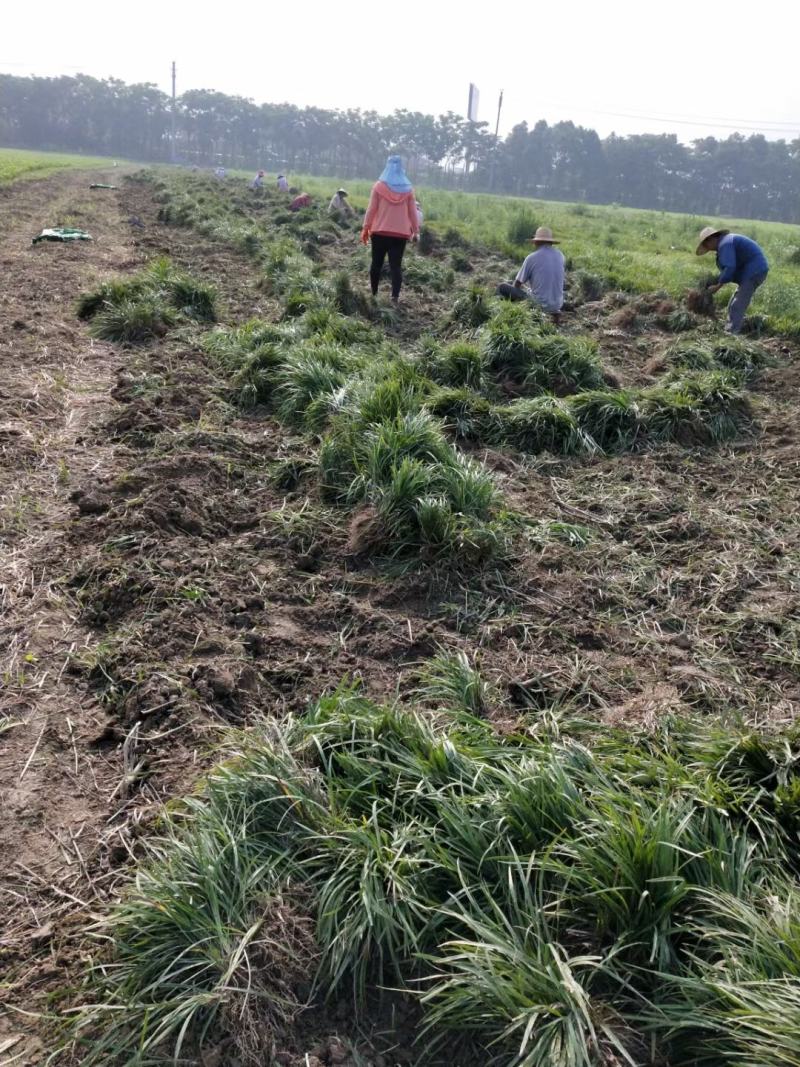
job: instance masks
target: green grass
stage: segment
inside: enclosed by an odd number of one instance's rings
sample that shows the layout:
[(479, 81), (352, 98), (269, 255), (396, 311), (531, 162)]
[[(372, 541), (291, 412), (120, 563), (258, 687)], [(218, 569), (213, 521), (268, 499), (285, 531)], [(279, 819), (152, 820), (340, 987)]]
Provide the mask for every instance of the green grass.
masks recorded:
[[(430, 1049), (443, 1048), (446, 1062), (496, 1063), (513, 1067), (595, 1067), (607, 1063), (794, 1064), (800, 996), (800, 899), (792, 883), (797, 873), (796, 819), (786, 826), (776, 818), (776, 790), (799, 779), (800, 753), (792, 730), (757, 733), (709, 718), (669, 719), (648, 733), (596, 729), (591, 750), (584, 746), (585, 726), (562, 719), (557, 733), (498, 738), (480, 717), (490, 693), (468, 657), (443, 653), (423, 669), (420, 694), (440, 710), (426, 717), (410, 706), (379, 707), (348, 684), (325, 696), (301, 719), (263, 726), (231, 741), (228, 754), (197, 794), (170, 813), (135, 882), (112, 909), (102, 932), (107, 944), (91, 976), (73, 1029), (89, 1063), (159, 1063), (197, 1054), (226, 1038), (238, 1049), (277, 1038), (301, 1008), (301, 989), (318, 999), (349, 989), (357, 1017), (368, 988), (388, 986), (419, 1002), (423, 1012), (419, 1063), (436, 1062)], [(281, 908), (285, 927), (275, 941), (269, 937)]]
[(209, 323), (216, 320), (216, 292), (212, 286), (194, 279), (173, 267), (167, 259), (160, 257), (136, 275), (103, 283), (94, 290), (83, 294), (77, 304), (78, 318), (91, 321), (92, 334), (101, 339), (132, 344), (138, 344), (163, 337), (179, 318)]
[(58, 171), (80, 169), (105, 169), (111, 167), (114, 161), (107, 158), (0, 148), (0, 184), (25, 178), (41, 178)]

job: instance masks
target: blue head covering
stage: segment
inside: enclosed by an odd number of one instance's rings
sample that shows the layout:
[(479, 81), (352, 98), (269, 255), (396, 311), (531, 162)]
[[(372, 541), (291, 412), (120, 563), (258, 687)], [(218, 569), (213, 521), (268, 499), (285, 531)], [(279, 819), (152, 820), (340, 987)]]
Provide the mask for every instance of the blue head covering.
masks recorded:
[(379, 179), (391, 188), (395, 193), (403, 193), (412, 191), (412, 185), (404, 171), (402, 161), (400, 157), (395, 155), (388, 158), (386, 165)]

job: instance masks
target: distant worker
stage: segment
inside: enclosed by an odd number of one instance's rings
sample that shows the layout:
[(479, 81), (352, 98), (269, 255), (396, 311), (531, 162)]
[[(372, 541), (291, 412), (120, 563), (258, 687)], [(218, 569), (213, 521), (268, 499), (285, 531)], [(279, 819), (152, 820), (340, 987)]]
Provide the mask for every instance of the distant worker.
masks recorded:
[(708, 226), (701, 231), (696, 253), (699, 257), (711, 251), (716, 251), (716, 264), (721, 273), (716, 282), (708, 287), (708, 291), (714, 293), (730, 282), (738, 286), (728, 304), (726, 331), (732, 334), (740, 334), (746, 311), (756, 291), (766, 280), (769, 268), (768, 262), (760, 246), (751, 239), (723, 228)]
[(289, 186), (288, 181), (285, 176), (281, 174), (277, 178), (277, 187), (278, 191), (285, 193), (289, 193)]
[(560, 314), (564, 300), (565, 259), (561, 251), (554, 247), (559, 241), (554, 238), (551, 230), (546, 227), (538, 227), (532, 240), (535, 251), (527, 256), (512, 285), (504, 282), (497, 289), (496, 294), (512, 300), (528, 299), (550, 314), (557, 323), (560, 319)]
[(216, 178), (220, 180), (224, 180), (227, 176), (227, 172), (225, 168), (220, 166), (215, 169), (214, 173)]
[(296, 212), (311, 205), (312, 199), (310, 195), (306, 193), (301, 193), (292, 200), (289, 206), (290, 211)]
[(259, 170), (250, 184), (250, 188), (255, 191), (260, 190), (264, 187), (265, 177), (265, 173), (263, 170)]
[(404, 170), (400, 156), (390, 156), (379, 179), (372, 188), (369, 204), (365, 214), (361, 236), (362, 244), (371, 241), (372, 257), (370, 272), (371, 289), (373, 296), (377, 296), (380, 278), (385, 260), (388, 255), (391, 278), (392, 301), (398, 302), (402, 284), (402, 261), (408, 239), (417, 239), (419, 231), (419, 225), (413, 188)]
[(328, 211), (331, 216), (339, 216), (340, 220), (345, 220), (354, 216), (355, 212), (347, 200), (348, 194), (346, 190), (340, 188), (334, 195), (329, 204)]

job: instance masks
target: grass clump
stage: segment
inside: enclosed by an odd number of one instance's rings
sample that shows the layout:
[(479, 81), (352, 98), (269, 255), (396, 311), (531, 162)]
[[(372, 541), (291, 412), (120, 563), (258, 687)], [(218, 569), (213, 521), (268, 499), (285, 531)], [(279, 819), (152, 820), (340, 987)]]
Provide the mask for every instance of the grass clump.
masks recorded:
[(665, 360), (670, 366), (695, 370), (726, 370), (735, 372), (748, 379), (754, 377), (768, 362), (767, 354), (760, 345), (747, 339), (730, 335), (726, 335), (716, 338), (699, 338), (676, 342), (665, 350)]
[(142, 343), (163, 336), (181, 317), (203, 322), (216, 322), (216, 294), (214, 288), (175, 269), (167, 259), (158, 259), (133, 278), (107, 282), (81, 297), (76, 311), (81, 319), (91, 320), (92, 334), (101, 339), (134, 344)]
[(369, 986), (388, 984), (421, 1007), (424, 1063), (439, 1049), (445, 1062), (584, 1067), (618, 1063), (757, 1064), (780, 1067), (795, 1063), (800, 995), (800, 914), (793, 835), (771, 813), (776, 789), (796, 783), (800, 753), (792, 730), (754, 731), (700, 716), (664, 721), (648, 732), (597, 730), (591, 751), (580, 741), (585, 725), (562, 718), (558, 731), (533, 731), (500, 738), (482, 718), (489, 692), (469, 658), (442, 653), (422, 670), (423, 694), (437, 709), (422, 716), (413, 706), (379, 706), (350, 684), (322, 697), (303, 718), (264, 723), (229, 741), (226, 757), (193, 797), (166, 813), (136, 880), (110, 910), (103, 932), (106, 946), (89, 978), (84, 1005), (73, 1011), (73, 1036), (86, 1064), (198, 1060), (227, 1042), (244, 1062), (263, 1062), (271, 1041), (280, 1041), (303, 1003), (350, 988), (357, 1017)]
[(568, 403), (554, 396), (542, 396), (531, 398), (522, 398), (496, 409), (500, 423), (500, 436), (502, 441), (521, 451), (533, 453), (547, 451), (563, 455), (583, 453), (594, 450), (594, 442), (582, 429), (576, 416)]
[(133, 344), (138, 344), (153, 340), (164, 336), (177, 319), (171, 309), (153, 296), (145, 296), (137, 299), (124, 299), (117, 303), (109, 303), (94, 315), (92, 323), (92, 334), (99, 339)]
[(752, 413), (748, 398), (741, 392), (739, 379), (726, 372), (691, 372), (674, 379), (665, 385), (645, 391), (642, 395), (643, 424), (650, 439), (657, 441), (670, 441), (685, 445), (713, 444), (735, 437), (752, 424)]
[(489, 321), (494, 313), (494, 306), (490, 297), (484, 288), (477, 285), (472, 285), (455, 300), (449, 317), (450, 322), (467, 329), (477, 329)]
[(442, 388), (431, 393), (425, 403), (426, 409), (444, 421), (445, 428), (457, 438), (472, 441), (494, 441), (498, 434), (498, 426), (497, 409), (491, 402), (468, 389)]
[(590, 437), (605, 452), (626, 451), (637, 447), (643, 437), (642, 415), (639, 400), (633, 392), (624, 390), (594, 390), (580, 393), (570, 398), (569, 404), (582, 431)]
[(492, 477), (484, 467), (462, 455), (446, 440), (437, 421), (427, 411), (418, 411), (370, 422), (345, 413), (334, 419), (331, 432), (323, 441), (320, 452), (321, 478), (325, 494), (339, 504), (365, 505), (373, 509), (375, 520), (373, 530), (375, 547), (393, 557), (448, 561), (455, 565), (479, 563), (500, 551), (504, 544), (501, 526), (494, 521), (500, 502)]
[(480, 391), (485, 383), (485, 357), (478, 345), (463, 340), (444, 346), (433, 345), (426, 354), (423, 362), (426, 374), (434, 381), (444, 386)]

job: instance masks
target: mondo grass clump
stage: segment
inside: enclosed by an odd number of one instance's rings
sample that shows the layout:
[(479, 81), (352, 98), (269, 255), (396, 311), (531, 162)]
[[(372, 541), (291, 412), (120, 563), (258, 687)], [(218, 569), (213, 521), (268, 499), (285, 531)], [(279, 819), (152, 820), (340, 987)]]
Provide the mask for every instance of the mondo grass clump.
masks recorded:
[(323, 439), (320, 451), (320, 475), (324, 495), (331, 501), (351, 508), (359, 505), (369, 509), (369, 547), (386, 556), (418, 562), (440, 562), (457, 567), (477, 565), (505, 551), (508, 536), (500, 511), (499, 493), (489, 472), (480, 464), (462, 455), (445, 437), (439, 422), (424, 409), (373, 420), (374, 411), (365, 419), (363, 409), (341, 412), (333, 420), (331, 430)]
[(77, 313), (79, 318), (90, 321), (92, 333), (101, 339), (134, 344), (145, 342), (162, 336), (181, 319), (208, 323), (216, 321), (216, 294), (213, 287), (197, 280), (173, 267), (168, 259), (158, 259), (134, 277), (104, 283), (95, 290), (83, 295), (78, 302)]
[(745, 379), (752, 378), (769, 363), (769, 356), (762, 346), (755, 342), (731, 334), (713, 338), (703, 337), (677, 342), (666, 349), (664, 356), (666, 362), (670, 367), (694, 370), (726, 370), (738, 373)]
[(436, 710), (421, 715), (412, 705), (378, 706), (350, 683), (324, 696), (302, 717), (266, 722), (228, 740), (224, 759), (190, 799), (166, 812), (132, 882), (105, 916), (94, 965), (69, 1015), (71, 1041), (84, 1064), (203, 1062), (222, 1046), (244, 1063), (266, 1062), (305, 1008), (350, 993), (355, 1026), (369, 1007), (367, 991), (387, 988), (418, 1005), (417, 1051), (420, 1063), (492, 1063), (505, 1067), (605, 1067), (612, 1064), (752, 1064), (781, 1067), (796, 1063), (800, 982), (800, 903), (796, 822), (786, 827), (776, 815), (778, 790), (799, 792), (800, 763), (797, 732), (784, 726), (760, 730), (703, 716), (665, 719), (652, 730), (597, 728), (588, 748), (584, 723), (561, 715), (557, 727), (498, 736), (482, 717), (491, 695), (469, 657), (442, 653), (421, 672), (422, 695)]
[(502, 304), (482, 331), (483, 352), (488, 369), (498, 376), (509, 379), (526, 394), (553, 393), (564, 396), (583, 390), (603, 388), (604, 379), (595, 344), (586, 338), (567, 337), (556, 333), (552, 324), (528, 302)]
[(434, 381), (444, 386), (480, 391), (486, 383), (486, 359), (479, 345), (465, 341), (457, 341), (442, 347), (435, 342), (427, 347), (423, 356), (423, 365), (425, 373)]
[(499, 431), (500, 440), (520, 451), (534, 453), (545, 451), (566, 455), (592, 452), (596, 449), (593, 440), (582, 428), (571, 406), (566, 401), (553, 396), (542, 396), (530, 398), (521, 398), (495, 410), (500, 424)]
[(751, 428), (753, 420), (752, 407), (747, 397), (742, 391), (740, 377), (725, 372), (712, 371), (690, 373), (674, 378), (663, 385), (641, 392), (642, 421), (649, 439), (656, 442), (669, 441), (688, 446), (714, 444), (735, 437)]

